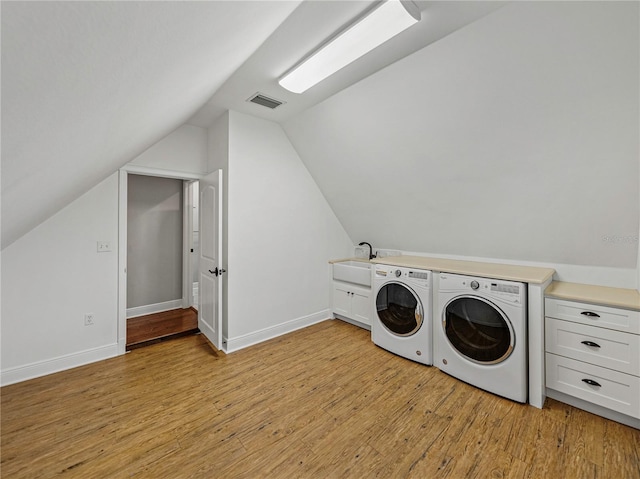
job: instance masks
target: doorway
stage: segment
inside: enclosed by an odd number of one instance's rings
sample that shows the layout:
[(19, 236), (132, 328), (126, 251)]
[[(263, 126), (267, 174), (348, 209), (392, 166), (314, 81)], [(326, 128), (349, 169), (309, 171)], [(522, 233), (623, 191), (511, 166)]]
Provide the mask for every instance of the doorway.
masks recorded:
[(198, 250), (199, 246), (198, 217), (198, 181), (134, 174), (128, 174), (127, 179), (127, 228), (126, 249), (127, 253), (126, 324), (126, 350), (132, 349), (175, 337), (198, 332)]
[[(198, 212), (198, 249), (193, 248), (198, 257), (199, 281), (197, 306), (198, 328), (216, 350), (221, 351), (225, 349), (222, 337), (222, 321), (224, 301), (222, 274), (226, 272), (226, 262), (222, 253), (224, 244), (223, 215), (224, 196), (223, 191), (223, 172), (219, 169), (204, 176), (200, 175), (134, 165), (129, 165), (119, 171), (119, 189), (118, 210), (119, 218), (118, 247), (118, 353), (125, 354), (127, 347), (127, 285), (128, 281), (127, 262), (128, 243), (127, 236), (128, 196), (128, 175), (139, 175), (182, 180), (184, 202), (189, 205), (185, 211), (192, 212), (192, 196), (188, 194), (189, 186), (193, 181), (199, 181)], [(191, 248), (183, 248), (183, 300), (182, 309), (193, 307), (193, 279), (191, 275)], [(183, 245), (190, 245), (193, 237), (193, 232), (190, 225), (193, 219), (191, 214), (183, 214)]]

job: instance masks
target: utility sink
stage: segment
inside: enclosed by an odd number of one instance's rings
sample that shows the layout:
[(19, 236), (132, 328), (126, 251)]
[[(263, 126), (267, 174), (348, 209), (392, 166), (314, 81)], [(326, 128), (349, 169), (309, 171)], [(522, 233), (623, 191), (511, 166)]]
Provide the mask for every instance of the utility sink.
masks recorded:
[(371, 285), (371, 264), (366, 262), (354, 261), (349, 260), (336, 263), (333, 264), (333, 280), (343, 281), (370, 287)]

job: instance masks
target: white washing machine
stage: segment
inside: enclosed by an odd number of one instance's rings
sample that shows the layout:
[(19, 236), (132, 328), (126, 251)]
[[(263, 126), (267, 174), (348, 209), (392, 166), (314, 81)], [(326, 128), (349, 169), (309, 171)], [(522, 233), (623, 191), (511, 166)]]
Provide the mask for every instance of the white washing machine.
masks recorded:
[(520, 402), (526, 402), (528, 393), (527, 344), (527, 317), (526, 284), (515, 282), (439, 273), (438, 300), (439, 321), (434, 326), (435, 351), (434, 363), (439, 369), (448, 374), (489, 392)]
[(371, 328), (373, 342), (380, 347), (405, 358), (431, 366), (433, 359), (432, 348), (432, 288), (432, 271), (376, 264), (373, 275), (374, 311)]

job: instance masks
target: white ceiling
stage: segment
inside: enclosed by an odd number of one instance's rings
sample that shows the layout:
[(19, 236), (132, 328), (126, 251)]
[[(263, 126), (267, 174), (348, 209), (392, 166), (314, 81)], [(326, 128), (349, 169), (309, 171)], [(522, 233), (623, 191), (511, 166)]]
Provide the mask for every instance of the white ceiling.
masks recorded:
[[(371, 1), (283, 1), (135, 2), (2, 2), (2, 245), (3, 249), (185, 122), (207, 128), (223, 111), (230, 109), (281, 122), (326, 99), (363, 78), (499, 8), (505, 2), (418, 2), (423, 18), (420, 23), (302, 95), (292, 94), (277, 85), (277, 78), (325, 40), (370, 7)], [(258, 90), (288, 103), (273, 111), (244, 101)]]
[[(208, 128), (224, 111), (232, 110), (278, 122), (282, 122), (320, 102), (377, 71), (438, 40), (507, 4), (502, 1), (415, 1), (422, 13), (422, 20), (415, 25), (302, 94), (295, 94), (281, 87), (277, 81), (282, 75), (333, 35), (349, 24), (371, 6), (371, 1), (321, 1), (304, 1), (282, 24), (274, 33), (215, 93), (211, 98), (187, 123)], [(273, 110), (245, 101), (258, 91), (287, 103)]]
[(25, 2), (1, 2), (2, 39), (2, 244), (3, 248), (56, 212), (183, 123), (207, 101), (298, 5), (298, 1), (188, 2)]

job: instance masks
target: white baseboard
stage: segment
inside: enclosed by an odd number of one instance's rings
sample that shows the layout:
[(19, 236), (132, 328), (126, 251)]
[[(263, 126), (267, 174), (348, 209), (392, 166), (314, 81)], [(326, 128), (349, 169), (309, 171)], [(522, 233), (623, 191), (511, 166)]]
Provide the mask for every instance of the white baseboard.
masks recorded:
[(2, 370), (0, 374), (0, 385), (4, 386), (43, 376), (106, 359), (108, 359), (119, 355), (118, 348), (118, 343), (66, 355), (13, 368)]
[(174, 309), (178, 309), (183, 307), (182, 298), (174, 300), (153, 304), (130, 308), (127, 309), (126, 314), (127, 319), (145, 315), (157, 313), (166, 311)]
[(371, 326), (365, 323), (337, 314), (334, 313), (335, 318), (366, 330), (371, 331)]
[(627, 425), (636, 429), (640, 429), (640, 418), (635, 418), (618, 412), (589, 402), (552, 389), (546, 389), (547, 397), (570, 405), (617, 422)]
[(297, 330), (332, 318), (331, 310), (327, 309), (322, 311), (295, 319), (267, 328), (244, 335), (233, 338), (223, 338), (224, 352), (230, 353)]

